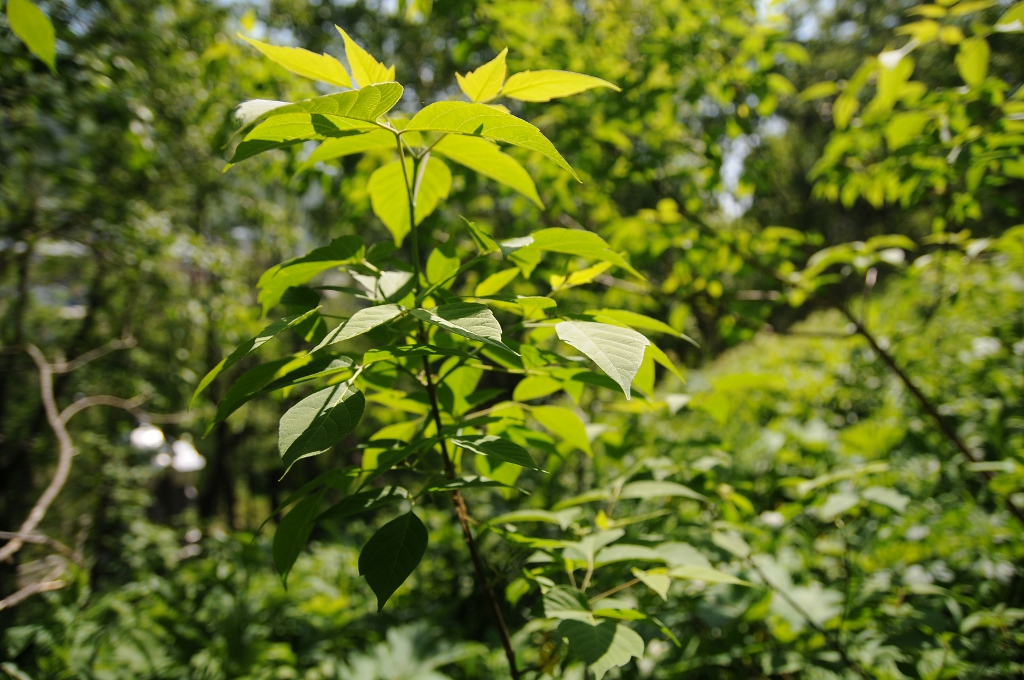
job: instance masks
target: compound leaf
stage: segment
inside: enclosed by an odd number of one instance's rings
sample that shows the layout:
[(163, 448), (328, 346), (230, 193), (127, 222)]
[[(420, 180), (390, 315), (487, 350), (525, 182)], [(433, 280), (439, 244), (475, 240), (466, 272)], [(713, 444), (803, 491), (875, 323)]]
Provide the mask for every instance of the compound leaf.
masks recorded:
[(575, 172), (554, 147), (535, 126), (499, 109), (484, 104), (450, 101), (430, 104), (417, 113), (405, 129), (409, 131), (433, 131), (475, 136), (511, 144), (539, 152), (579, 179)]

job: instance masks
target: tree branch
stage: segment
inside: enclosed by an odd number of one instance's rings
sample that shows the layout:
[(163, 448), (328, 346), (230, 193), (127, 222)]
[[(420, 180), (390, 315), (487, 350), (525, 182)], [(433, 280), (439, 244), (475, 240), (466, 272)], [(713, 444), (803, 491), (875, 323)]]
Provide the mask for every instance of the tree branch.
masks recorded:
[(66, 563), (62, 560), (57, 566), (39, 582), (27, 585), (6, 598), (0, 601), (0, 611), (10, 608), (19, 604), (33, 595), (49, 591), (57, 590), (66, 586), (67, 582), (57, 579), (66, 571), (67, 567)]
[[(20, 528), (17, 534), (32, 534), (45, 515), (49, 507), (66, 482), (70, 471), (74, 448), (70, 437), (58, 411), (53, 392), (53, 368), (39, 349), (34, 345), (28, 344), (25, 349), (36, 364), (39, 372), (40, 390), (46, 417), (57, 438), (59, 450), (58, 463), (54, 476)], [(19, 550), (24, 543), (24, 539), (14, 537), (0, 551), (0, 561), (7, 560)]]
[[(840, 306), (841, 311), (855, 327), (857, 332), (866, 339), (873, 349), (919, 401), (925, 410), (937, 424), (941, 432), (971, 461), (980, 462), (984, 459), (969, 447), (952, 426), (941, 414), (936, 407), (924, 394), (921, 390), (899, 366), (891, 354), (881, 347), (874, 336), (853, 315), (845, 306)], [(1007, 509), (1024, 525), (1024, 512), (1007, 497), (1006, 502)], [(984, 470), (979, 473), (988, 481), (992, 478), (993, 474)]]

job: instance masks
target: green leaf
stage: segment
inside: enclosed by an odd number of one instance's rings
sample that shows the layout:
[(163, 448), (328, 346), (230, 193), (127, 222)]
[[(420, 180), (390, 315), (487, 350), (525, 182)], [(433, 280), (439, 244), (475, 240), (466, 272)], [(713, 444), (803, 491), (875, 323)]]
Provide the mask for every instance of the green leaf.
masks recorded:
[(484, 297), (496, 294), (518, 276), (519, 270), (515, 268), (500, 271), (491, 275), (478, 284), (474, 291), (474, 296)]
[(353, 79), (358, 87), (364, 88), (377, 84), (393, 81), (395, 76), (395, 66), (386, 67), (351, 39), (347, 33), (339, 27), (335, 26), (343, 38), (346, 51), (346, 55), (352, 74)]
[(630, 561), (664, 562), (664, 558), (653, 549), (647, 546), (631, 544), (615, 544), (602, 549), (594, 557), (594, 566), (601, 566), (614, 563)]
[(433, 147), (433, 151), (446, 157), (482, 175), (511, 188), (525, 196), (542, 210), (544, 206), (537, 192), (534, 182), (523, 166), (513, 157), (501, 151), (497, 145), (485, 139), (463, 135), (450, 135), (443, 138)]
[(299, 502), (280, 522), (274, 536), (272, 548), (272, 554), (275, 567), (280, 575), (283, 582), (286, 586), (288, 575), (295, 561), (307, 542), (316, 522), (323, 496), (323, 491), (316, 494), (308, 496)]
[(929, 114), (921, 112), (908, 112), (894, 115), (886, 125), (884, 131), (889, 150), (893, 151), (913, 141), (924, 129), (931, 119)]
[(403, 313), (404, 308), (396, 304), (386, 304), (357, 310), (350, 318), (328, 333), (324, 339), (311, 351), (315, 352), (328, 345), (344, 341), (350, 339), (389, 322)]
[(414, 163), (412, 159), (406, 158), (404, 173), (401, 161), (395, 161), (377, 169), (370, 177), (367, 186), (374, 212), (393, 235), (396, 246), (401, 246), (404, 238), (410, 231), (406, 176), (414, 183), (414, 205), (417, 226), (433, 212), (441, 199), (449, 196), (452, 180), (451, 173), (444, 161), (429, 155), (425, 163), (421, 162), (418, 175), (414, 176)]
[(513, 400), (521, 402), (544, 397), (554, 393), (563, 388), (562, 382), (548, 376), (536, 375), (528, 375), (517, 384), (513, 392)]
[(364, 354), (363, 365), (368, 366), (379, 361), (392, 361), (404, 358), (436, 355), (441, 356), (452, 356), (471, 359), (472, 355), (463, 350), (431, 345), (415, 345), (413, 346), (401, 346), (378, 350), (370, 350)]
[(684, 565), (671, 568), (667, 573), (672, 578), (684, 580), (699, 580), (709, 583), (717, 583), (739, 585), (753, 587), (753, 584), (722, 571), (709, 567), (697, 565)]
[(982, 37), (974, 37), (967, 39), (960, 43), (959, 49), (955, 61), (959, 72), (964, 82), (973, 87), (981, 84), (985, 79), (988, 69), (990, 53), (989, 43)]
[(587, 75), (559, 70), (542, 70), (538, 71), (524, 71), (510, 76), (501, 91), (501, 95), (517, 100), (531, 102), (546, 102), (552, 99), (573, 95), (595, 88), (609, 88), (617, 92), (622, 91), (619, 87), (602, 79)]
[(353, 430), (361, 417), (365, 406), (365, 399), (363, 393), (343, 383), (316, 392), (304, 398), (286, 412), (280, 421), (278, 447), (287, 471), (297, 460), (324, 452), (339, 442)]
[(664, 570), (658, 570), (646, 571), (636, 568), (632, 568), (632, 574), (656, 593), (665, 601), (667, 600), (668, 591), (671, 585), (671, 579)]
[(317, 313), (317, 309), (311, 309), (303, 314), (284, 318), (274, 322), (263, 329), (259, 334), (240, 345), (229, 355), (215, 366), (199, 383), (189, 403), (190, 409), (198, 396), (223, 372), (238, 362), (283, 331), (299, 324), (311, 316)]
[(564, 531), (581, 513), (580, 508), (571, 508), (571, 509), (555, 512), (537, 509), (527, 509), (514, 511), (500, 515), (489, 520), (487, 524), (496, 525), (525, 522), (540, 522), (556, 524)]
[(507, 255), (521, 249), (530, 249), (551, 252), (555, 252), (608, 262), (626, 270), (638, 278), (643, 279), (642, 275), (638, 272), (618, 253), (612, 250), (606, 241), (597, 234), (589, 231), (561, 228), (549, 228), (535, 232), (529, 236), (516, 239), (514, 244), (507, 242), (503, 243), (503, 252), (509, 248)]
[(320, 162), (331, 160), (358, 153), (385, 148), (392, 149), (396, 147), (395, 135), (387, 130), (377, 128), (360, 134), (327, 139), (297, 168), (296, 174), (308, 170)]
[(7, 7), (7, 17), (10, 28), (15, 35), (22, 40), (31, 53), (35, 55), (49, 67), (52, 73), (56, 74), (55, 61), (56, 56), (55, 51), (56, 47), (55, 30), (49, 18), (34, 4), (28, 0), (8, 0)]
[(333, 376), (351, 369), (353, 361), (347, 357), (338, 357), (328, 355), (316, 358), (306, 357), (312, 360), (299, 365), (275, 379), (278, 370), (286, 370), (290, 364), (296, 364), (295, 358), (287, 357), (257, 366), (245, 373), (232, 384), (218, 404), (217, 413), (206, 429), (204, 436), (208, 436), (215, 426), (230, 416), (233, 412), (252, 399), (275, 391), (320, 378)]
[(668, 334), (678, 338), (684, 335), (667, 324), (661, 321), (639, 313), (627, 310), (604, 308), (606, 309), (588, 311), (587, 314), (593, 314), (608, 317), (612, 319), (635, 329), (646, 330)]
[(329, 245), (317, 248), (304, 256), (286, 261), (267, 270), (260, 278), (257, 284), (259, 292), (257, 300), (262, 306), (264, 315), (279, 302), (288, 288), (304, 284), (321, 272), (362, 259), (363, 251), (363, 241), (357, 236), (344, 236), (333, 240)]
[(576, 321), (564, 321), (556, 325), (556, 332), (560, 340), (580, 351), (592, 360), (621, 387), (627, 399), (631, 396), (630, 387), (643, 359), (645, 348), (651, 343), (645, 336), (633, 330), (594, 322)]
[(722, 549), (742, 559), (746, 558), (750, 555), (751, 551), (750, 547), (738, 532), (729, 530), (730, 531), (714, 530), (711, 536), (712, 543)]
[(510, 352), (515, 353), (502, 342), (502, 330), (496, 318), (486, 305), (475, 303), (465, 303), (461, 302), (441, 305), (431, 309), (416, 309), (411, 311), (412, 316), (437, 326), (447, 331), (470, 339), (488, 344)]
[(332, 520), (337, 521), (370, 511), (408, 499), (409, 495), (407, 490), (401, 487), (393, 486), (386, 486), (356, 493), (346, 497), (322, 512), (317, 516), (316, 521)]
[(589, 603), (585, 595), (577, 589), (564, 586), (555, 586), (543, 594), (544, 617), (549, 618), (567, 620), (593, 621), (593, 617), (590, 611)]
[(505, 48), (491, 61), (464, 76), (456, 72), (456, 76), (460, 89), (474, 102), (478, 102), (490, 100), (498, 96), (504, 83), (506, 74), (506, 56), (509, 49)]
[(532, 417), (548, 430), (590, 457), (594, 456), (587, 434), (585, 425), (578, 415), (569, 408), (557, 406), (536, 406), (531, 409)]
[(382, 115), (390, 111), (401, 98), (404, 90), (402, 86), (395, 82), (382, 82), (384, 83), (364, 87), (359, 90), (332, 94), (305, 100), (266, 110), (258, 119), (289, 114), (317, 114), (327, 117), (335, 117), (373, 123)]
[(428, 282), (440, 286), (454, 278), (461, 267), (461, 263), (458, 257), (451, 255), (445, 254), (446, 247), (440, 247), (433, 250), (427, 260), (425, 271), (426, 277)]
[(910, 498), (890, 488), (876, 486), (872, 486), (865, 489), (860, 492), (860, 496), (866, 500), (886, 506), (897, 512), (902, 514), (905, 510), (910, 501)]
[(641, 636), (623, 624), (610, 620), (602, 620), (592, 624), (586, 621), (569, 619), (561, 621), (556, 632), (561, 636), (567, 638), (571, 651), (587, 664), (597, 680), (601, 680), (609, 669), (626, 665), (633, 657), (642, 658), (644, 650), (644, 642)]
[(470, 232), (471, 237), (478, 248), (478, 252), (482, 255), (498, 251), (499, 247), (490, 234), (475, 223), (462, 217)]
[(575, 172), (553, 146), (535, 126), (499, 109), (483, 104), (450, 101), (430, 104), (417, 113), (405, 129), (411, 131), (429, 131), (478, 136), (500, 142), (504, 142), (539, 152), (579, 179)]
[(451, 438), (452, 444), (473, 452), (504, 462), (511, 463), (526, 468), (540, 470), (526, 449), (512, 441), (493, 435), (483, 435), (483, 436)]
[(239, 37), (262, 52), (267, 58), (297, 75), (345, 88), (352, 88), (352, 82), (343, 65), (335, 58), (326, 54), (319, 55), (301, 48), (275, 46), (245, 37), (239, 34)]
[[(677, 377), (681, 382), (686, 383), (685, 377), (679, 369), (659, 347), (652, 342), (647, 349), (654, 361), (667, 369)], [(683, 336), (685, 339), (690, 340), (687, 336)]]
[(825, 81), (811, 85), (800, 94), (799, 99), (802, 103), (831, 96), (839, 93), (839, 86), (833, 81)]
[(674, 482), (649, 480), (633, 482), (625, 485), (620, 492), (619, 499), (647, 499), (663, 497), (683, 497), (706, 502), (706, 497), (683, 485)]
[(405, 581), (422, 559), (428, 543), (428, 532), (420, 519), (414, 513), (409, 512), (384, 525), (372, 536), (362, 549), (358, 561), (359, 574), (364, 577), (377, 597), (378, 613), (390, 597)]
[(374, 121), (393, 107), (400, 98), (403, 90), (398, 83), (384, 83), (359, 90), (330, 95), (279, 106), (277, 102), (260, 104), (250, 111), (249, 107), (259, 102), (246, 102), (239, 106), (239, 112), (245, 110), (246, 125), (266, 118), (250, 131), (236, 148), (232, 160), (223, 168), (224, 173), (234, 164), (268, 150), (288, 147), (302, 141), (351, 136), (375, 129)]

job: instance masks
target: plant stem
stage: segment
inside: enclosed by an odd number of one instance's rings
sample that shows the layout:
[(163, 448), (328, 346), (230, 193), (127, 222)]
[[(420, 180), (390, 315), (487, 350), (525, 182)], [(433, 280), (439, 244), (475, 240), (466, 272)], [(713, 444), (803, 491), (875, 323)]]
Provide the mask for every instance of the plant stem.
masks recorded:
[(813, 620), (803, 607), (798, 604), (784, 589), (779, 588), (772, 583), (762, 569), (751, 558), (746, 561), (769, 587), (776, 592), (817, 632), (823, 636), (826, 641), (840, 656), (846, 664), (865, 680), (870, 680), (870, 677), (859, 664), (848, 656), (846, 650), (837, 637), (833, 636)]
[(396, 138), (404, 180), (407, 189), (408, 211), (410, 223), (410, 239), (412, 264), (414, 269), (414, 274), (416, 278), (416, 287), (418, 291), (420, 283), (420, 258), (418, 236), (415, 221), (415, 203), (414, 188), (406, 166), (406, 157), (401, 137), (396, 134)]
[[(513, 680), (521, 680), (510, 635), (499, 605), (487, 577), (487, 571), (479, 552), (469, 524), (469, 512), (460, 490), (452, 491), (452, 503), (462, 531), (464, 540), (470, 552), (479, 583), (487, 599), (498, 630), (509, 665), (510, 673)], [(411, 252), (415, 274), (415, 289), (418, 295), (421, 291), (420, 260), (418, 237), (415, 221), (415, 205), (414, 188), (405, 163), (405, 156), (401, 137), (397, 137), (399, 154), (407, 191), (411, 241)], [(428, 357), (424, 355), (423, 362), (425, 379), (424, 383), (430, 402), (432, 415), (436, 426), (447, 479), (452, 479), (456, 475), (453, 462), (448, 452), (446, 439), (441, 435), (443, 428), (436, 390)], [(425, 330), (421, 322), (419, 335), (421, 343), (426, 344), (427, 340)]]
[[(840, 308), (843, 313), (856, 328), (856, 332), (865, 338), (874, 350), (920, 402), (925, 410), (937, 424), (941, 432), (970, 460), (974, 462), (980, 462), (984, 459), (970, 449), (952, 426), (940, 413), (937, 408), (923, 393), (920, 389), (898, 365), (892, 355), (880, 346), (876, 339), (866, 328), (863, 324), (856, 319), (845, 306)], [(1008, 497), (1005, 503), (1009, 511), (1024, 525), (1024, 512), (1014, 504)], [(992, 479), (992, 473), (984, 470), (979, 473), (987, 480)]]
[[(469, 512), (460, 490), (453, 490), (452, 495), (452, 502), (462, 530), (464, 540), (469, 550), (480, 585), (489, 603), (493, 616), (498, 628), (513, 680), (519, 680), (520, 676), (510, 635), (497, 600), (487, 578), (487, 571), (479, 552), (469, 524)], [(441, 451), (444, 461), (446, 478), (452, 479), (455, 475), (454, 465), (448, 452), (445, 438), (441, 436), (442, 424), (436, 393), (436, 386), (433, 382), (428, 358), (424, 355), (423, 360), (426, 379), (426, 387), (430, 401), (432, 413), (439, 435)]]

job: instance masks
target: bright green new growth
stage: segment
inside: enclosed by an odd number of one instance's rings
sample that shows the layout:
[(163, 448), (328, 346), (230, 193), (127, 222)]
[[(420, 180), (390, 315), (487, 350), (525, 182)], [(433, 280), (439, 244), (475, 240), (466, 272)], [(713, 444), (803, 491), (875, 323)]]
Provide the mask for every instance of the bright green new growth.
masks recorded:
[[(374, 213), (391, 233), (396, 248), (409, 244), (405, 260), (388, 243), (371, 248), (359, 238), (349, 235), (267, 270), (258, 283), (264, 314), (283, 304), (293, 312), (238, 348), (200, 381), (193, 402), (218, 376), (284, 330), (295, 329), (311, 347), (307, 353), (267, 362), (248, 371), (225, 393), (214, 422), (220, 422), (247, 401), (278, 390), (315, 388), (286, 411), (279, 424), (279, 450), (286, 473), (300, 459), (326, 453), (355, 433), (369, 401), (414, 416), (406, 422), (392, 423), (355, 447), (362, 450), (361, 466), (336, 469), (291, 496), (278, 511), (295, 504), (278, 526), (273, 552), (275, 566), (284, 579), (319, 521), (343, 519), (400, 502), (416, 504), (436, 494), (449, 495), (482, 585), (489, 577), (472, 531), (462, 489), (516, 494), (515, 481), (524, 470), (545, 474), (534, 453), (593, 456), (586, 424), (572, 408), (518, 403), (564, 391), (578, 401), (586, 388), (621, 390), (628, 400), (634, 378), (650, 392), (655, 360), (677, 370), (642, 332), (679, 334), (667, 325), (639, 314), (606, 309), (573, 316), (561, 314), (553, 297), (502, 295), (517, 277), (530, 278), (546, 253), (586, 260), (594, 272), (587, 281), (612, 267), (643, 278), (596, 233), (558, 228), (543, 229), (530, 236), (501, 243), (471, 222), (432, 223), (448, 237), (468, 234), (478, 253), (465, 259), (451, 245), (428, 250), (418, 227), (434, 214), (452, 188), (452, 173), (444, 158), (514, 190), (542, 210), (544, 205), (528, 172), (501, 144), (539, 153), (578, 179), (574, 170), (536, 126), (489, 102), (502, 96), (537, 103), (595, 88), (619, 88), (598, 78), (561, 71), (524, 72), (507, 77), (504, 49), (493, 61), (458, 80), (469, 101), (435, 102), (406, 119), (393, 113), (404, 92), (391, 68), (379, 63), (341, 30), (349, 69), (332, 56), (245, 39), (269, 59), (296, 74), (348, 90), (294, 103), (255, 100), (238, 107), (244, 133), (232, 154), (231, 165), (266, 151), (320, 140), (299, 171), (355, 153), (394, 151), (369, 177), (367, 188)], [(358, 567), (383, 607), (413, 572), (427, 549), (428, 531), (409, 509), (376, 532), (362, 550)], [(582, 621), (564, 621), (557, 631), (598, 676), (643, 654), (643, 639), (622, 622), (622, 612), (598, 616), (586, 609)], [(318, 292), (305, 284), (328, 270), (341, 270), (358, 286), (325, 286), (367, 304), (328, 330)], [(656, 482), (617, 489), (622, 499), (679, 497), (702, 501), (704, 497), (676, 483)], [(621, 545), (617, 559), (594, 561), (597, 549), (623, 535), (613, 531), (583, 540), (590, 571), (605, 564), (650, 556)], [(419, 474), (423, 481), (418, 491), (368, 485), (391, 472)], [(507, 372), (523, 378), (511, 395), (501, 389), (477, 389), (486, 372)], [(551, 449), (538, 448), (538, 433), (527, 426), (527, 416), (553, 435)], [(371, 348), (361, 354), (340, 354), (336, 348), (358, 337)], [(515, 652), (506, 631), (503, 641), (513, 678), (520, 677)], [(490, 270), (478, 285), (467, 288), (462, 279), (472, 270)], [(484, 584), (501, 632), (506, 630), (497, 601)], [(673, 575), (654, 573), (644, 578), (659, 586)], [(583, 282), (554, 283), (552, 293)], [(573, 597), (584, 601), (588, 578)], [(328, 495), (342, 497), (324, 510)], [(603, 374), (586, 368), (588, 358)], [(636, 378), (646, 364), (649, 378)]]

